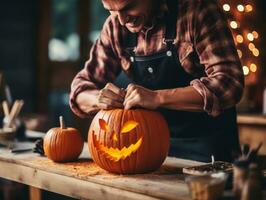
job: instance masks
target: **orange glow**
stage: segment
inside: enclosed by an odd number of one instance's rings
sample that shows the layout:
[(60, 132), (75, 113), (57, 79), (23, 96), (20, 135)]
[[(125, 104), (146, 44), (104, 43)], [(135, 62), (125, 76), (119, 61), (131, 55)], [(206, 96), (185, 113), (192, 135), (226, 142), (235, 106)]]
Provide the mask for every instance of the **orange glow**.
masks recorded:
[(116, 142), (118, 141), (117, 135), (113, 130), (112, 136), (111, 134), (111, 139)]
[(238, 4), (240, 5), (237, 5), (237, 8), (239, 12), (243, 12), (245, 9), (245, 8), (242, 4)]
[(242, 58), (242, 51), (238, 49), (237, 50), (237, 51), (239, 58)]
[(248, 75), (249, 73), (249, 68), (246, 66), (241, 67), (243, 68), (243, 71), (244, 75)]
[(140, 147), (142, 143), (142, 137), (134, 144), (132, 144), (128, 147), (123, 147), (121, 150), (117, 148), (110, 147), (110, 148), (101, 144), (97, 141), (96, 137), (93, 133), (93, 141), (94, 145), (98, 151), (102, 152), (106, 157), (115, 162), (117, 162), (122, 159), (123, 160), (130, 156), (131, 154), (136, 152)]
[(257, 39), (259, 36), (258, 32), (254, 31), (253, 30), (252, 34), (255, 39)]
[(253, 62), (250, 66), (250, 71), (252, 72), (256, 72), (257, 71), (257, 67)]
[(245, 11), (247, 12), (251, 12), (253, 9), (253, 7), (249, 4), (248, 3), (245, 7)]
[(250, 41), (253, 41), (254, 39), (254, 37), (252, 33), (248, 33), (247, 35), (247, 39)]
[(252, 43), (249, 43), (248, 47), (251, 52), (255, 47), (256, 46)]
[(101, 119), (99, 119), (99, 124), (102, 130), (106, 131), (107, 133), (110, 129), (108, 125), (105, 120)]
[(231, 21), (230, 24), (231, 28), (234, 29), (238, 28), (238, 25), (236, 21)]
[(256, 48), (255, 47), (252, 51), (253, 55), (256, 57), (258, 57), (260, 53), (258, 49)]
[[(128, 147), (124, 146), (124, 147), (120, 149), (106, 146), (97, 141), (96, 134), (95, 136), (93, 132), (93, 141), (94, 145), (98, 150), (99, 151), (103, 153), (106, 157), (115, 162), (119, 161), (121, 159), (123, 160), (128, 157), (133, 153), (137, 151), (141, 145), (142, 143), (143, 138), (141, 137), (136, 143), (132, 144)], [(130, 120), (123, 125), (123, 126), (121, 130), (121, 133), (127, 133), (136, 128), (138, 124), (136, 121)], [(106, 121), (102, 119), (99, 119), (99, 124), (101, 129), (107, 132), (108, 131), (110, 131), (110, 129)], [(113, 141), (117, 142), (119, 140), (115, 131), (112, 131), (112, 133), (110, 137)]]
[(230, 5), (228, 4), (224, 4), (223, 6), (223, 10), (228, 12), (229, 10), (230, 12)]
[(239, 35), (236, 36), (236, 41), (239, 43), (243, 43), (244, 38), (243, 37), (243, 36), (239, 34)]
[(138, 123), (132, 120), (128, 121), (127, 121), (122, 128), (121, 133), (127, 133), (134, 129), (138, 124)]

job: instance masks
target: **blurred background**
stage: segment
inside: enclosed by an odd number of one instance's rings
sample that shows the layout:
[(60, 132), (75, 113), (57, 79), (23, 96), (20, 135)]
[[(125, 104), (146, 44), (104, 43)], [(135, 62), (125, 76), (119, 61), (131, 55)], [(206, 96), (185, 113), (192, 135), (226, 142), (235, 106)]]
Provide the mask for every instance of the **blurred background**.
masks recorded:
[[(1, 102), (4, 98), (21, 99), (25, 101), (21, 116), (25, 121), (27, 128), (45, 132), (51, 127), (58, 126), (58, 116), (63, 115), (67, 125), (78, 128), (86, 138), (90, 119), (79, 119), (73, 115), (68, 105), (70, 86), (72, 80), (77, 72), (83, 68), (84, 62), (88, 59), (88, 55), (91, 45), (97, 38), (108, 13), (103, 7), (100, 0), (1, 0), (0, 5), (0, 74), (0, 89), (4, 82), (8, 85), (9, 90), (3, 89), (0, 98)], [(255, 143), (266, 138), (266, 98), (266, 27), (266, 1), (262, 0), (218, 0), (228, 19), (228, 23), (232, 31), (245, 76), (246, 85), (243, 97), (237, 107), (239, 116), (238, 120), (242, 143), (247, 141)], [(265, 145), (261, 152), (266, 154)], [(257, 131), (258, 129), (263, 130), (265, 134)], [(254, 134), (250, 134), (253, 130)]]
[[(72, 80), (77, 72), (83, 67), (84, 63), (88, 58), (88, 53), (91, 45), (97, 38), (108, 13), (102, 6), (101, 1), (97, 0), (27, 0), (23, 1), (15, 0), (5, 0), (0, 2), (0, 70), (3, 74), (6, 82), (10, 89), (11, 96), (13, 99), (24, 99), (25, 104), (22, 112), (24, 116), (31, 118), (38, 119), (43, 123), (49, 123), (49, 127), (58, 125), (58, 116), (63, 115), (68, 126), (73, 126), (80, 127), (83, 131), (87, 129), (88, 124), (80, 122), (72, 113), (69, 108), (68, 104), (70, 85)], [(42, 131), (46, 130), (42, 125), (38, 127)], [(2, 99), (4, 98), (2, 93)]]
[[(88, 53), (91, 45), (97, 38), (108, 13), (103, 7), (100, 0), (27, 0), (23, 1), (15, 0), (3, 0), (0, 4), (0, 70), (4, 75), (5, 81), (8, 85), (13, 99), (24, 99), (25, 105), (22, 112), (27, 115), (30, 113), (46, 117), (53, 126), (57, 124), (57, 119), (59, 115), (63, 115), (69, 126), (79, 124), (79, 119), (76, 119), (70, 110), (68, 104), (68, 96), (71, 82), (76, 73), (83, 67), (84, 63), (88, 58)], [(254, 113), (263, 113), (263, 90), (266, 85), (264, 79), (266, 67), (265, 62), (266, 44), (264, 36), (265, 34), (265, 15), (266, 5), (265, 1), (259, 0), (252, 1), (242, 0), (219, 0), (221, 5), (228, 18), (228, 22), (232, 30), (241, 60), (246, 78), (246, 86), (244, 95), (242, 101), (238, 107), (239, 112)]]

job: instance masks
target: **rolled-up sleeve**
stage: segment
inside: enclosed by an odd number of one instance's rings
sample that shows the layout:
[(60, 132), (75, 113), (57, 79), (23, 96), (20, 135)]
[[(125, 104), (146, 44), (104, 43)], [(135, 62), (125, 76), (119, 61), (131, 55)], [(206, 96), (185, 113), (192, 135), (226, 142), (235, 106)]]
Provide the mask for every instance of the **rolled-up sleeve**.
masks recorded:
[(206, 76), (192, 81), (191, 84), (200, 94), (204, 100), (204, 110), (209, 114), (213, 116), (217, 116), (225, 109), (235, 106), (241, 98), (244, 85), (244, 77), (242, 68), (229, 27), (228, 27), (226, 19), (222, 11), (215, 1), (200, 0), (198, 5), (197, 10), (194, 14), (193, 20), (194, 45), (199, 57), (200, 62), (205, 68)]
[[(76, 102), (76, 97), (82, 92), (86, 90), (90, 91), (90, 90), (102, 88), (108, 82), (112, 82), (121, 69), (120, 61), (117, 56), (114, 47), (112, 39), (113, 38), (112, 34), (112, 21), (110, 16), (106, 21), (99, 37), (95, 43), (92, 47), (90, 51), (89, 60), (85, 64), (84, 68), (76, 75), (72, 82), (71, 86), (70, 99), (69, 101), (70, 107), (75, 114), (82, 118), (86, 117), (91, 113), (84, 113), (79, 107)], [(92, 113), (94, 112), (92, 109)]]

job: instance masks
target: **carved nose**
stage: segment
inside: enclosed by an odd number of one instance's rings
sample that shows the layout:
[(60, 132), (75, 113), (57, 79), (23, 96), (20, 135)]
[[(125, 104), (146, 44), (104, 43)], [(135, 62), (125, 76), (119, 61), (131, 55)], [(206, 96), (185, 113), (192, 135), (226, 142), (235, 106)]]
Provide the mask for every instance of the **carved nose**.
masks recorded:
[(116, 142), (117, 141), (118, 141), (117, 135), (114, 130), (111, 135), (111, 139)]

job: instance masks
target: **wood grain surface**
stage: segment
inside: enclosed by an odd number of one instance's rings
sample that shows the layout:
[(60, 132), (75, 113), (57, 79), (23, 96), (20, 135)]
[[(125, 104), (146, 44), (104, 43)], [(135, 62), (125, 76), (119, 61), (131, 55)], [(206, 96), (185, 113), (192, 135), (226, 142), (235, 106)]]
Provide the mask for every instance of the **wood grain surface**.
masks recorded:
[(1, 168), (0, 173), (1, 177), (23, 183), (35, 187), (69, 196), (80, 199), (139, 199), (143, 200), (148, 199), (169, 199), (190, 200), (189, 192), (182, 173), (182, 168), (202, 164), (198, 162), (168, 157), (160, 169), (152, 173), (147, 174), (129, 175), (119, 175), (111, 174), (100, 168), (90, 159), (86, 145), (84, 145), (84, 150), (78, 161), (67, 163), (54, 163), (46, 158), (33, 153), (13, 154), (7, 149), (0, 149), (0, 164)]

